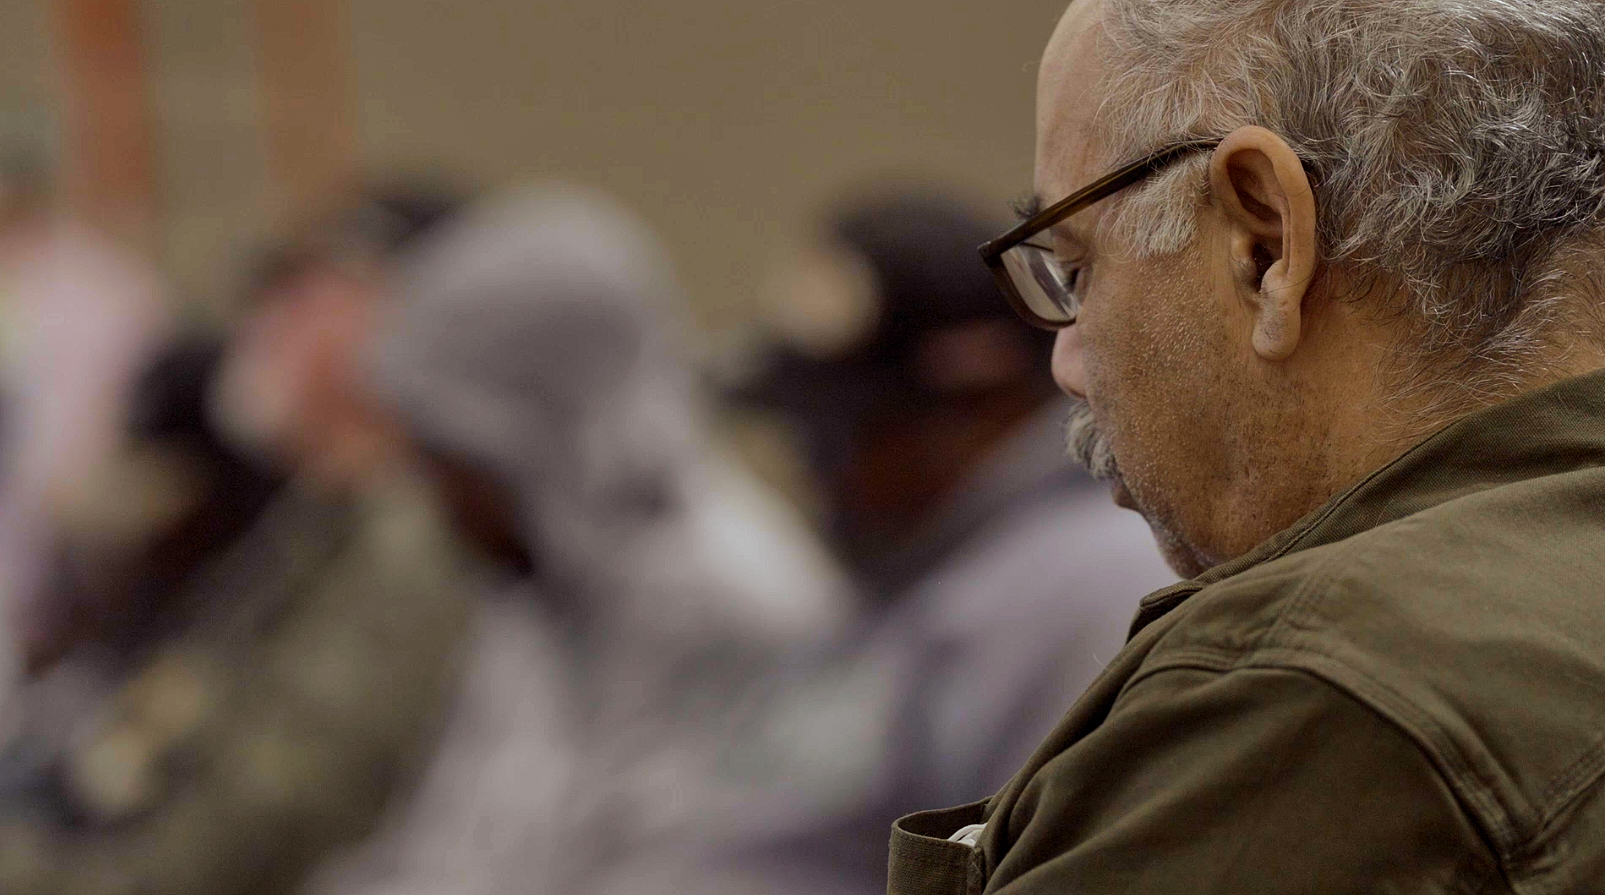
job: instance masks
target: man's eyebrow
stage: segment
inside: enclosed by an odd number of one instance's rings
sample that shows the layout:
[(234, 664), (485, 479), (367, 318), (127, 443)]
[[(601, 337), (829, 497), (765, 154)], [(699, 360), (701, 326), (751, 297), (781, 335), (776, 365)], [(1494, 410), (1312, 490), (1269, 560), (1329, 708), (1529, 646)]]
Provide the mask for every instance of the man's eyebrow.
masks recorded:
[[(1048, 205), (1041, 195), (1033, 193), (1022, 196), (1012, 203), (1013, 209), (1022, 222), (1039, 214)], [(1041, 232), (1045, 233), (1052, 232), (1076, 245), (1085, 245), (1085, 241), (1068, 220), (1063, 220)]]

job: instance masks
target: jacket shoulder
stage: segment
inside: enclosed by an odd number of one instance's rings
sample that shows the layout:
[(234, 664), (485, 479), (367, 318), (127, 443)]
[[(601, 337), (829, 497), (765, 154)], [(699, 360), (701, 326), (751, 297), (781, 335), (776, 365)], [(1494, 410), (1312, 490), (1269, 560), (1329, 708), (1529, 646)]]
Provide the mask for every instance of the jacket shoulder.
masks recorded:
[(1597, 796), (1605, 765), (1605, 529), (1598, 523), (1598, 490), (1580, 486), (1571, 476), (1557, 476), (1472, 494), (1341, 541), (1280, 558), (1199, 592), (1180, 609), (1144, 663), (1143, 676), (1166, 667), (1291, 668), (1314, 674), (1392, 722), (1417, 743), (1510, 863), (1537, 861), (1578, 825), (1600, 827), (1605, 811)]

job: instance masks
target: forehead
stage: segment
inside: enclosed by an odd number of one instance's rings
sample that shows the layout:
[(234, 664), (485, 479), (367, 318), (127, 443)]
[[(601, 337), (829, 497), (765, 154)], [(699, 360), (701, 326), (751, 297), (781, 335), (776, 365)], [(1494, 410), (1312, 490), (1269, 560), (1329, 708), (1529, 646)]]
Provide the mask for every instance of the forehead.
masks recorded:
[(1037, 93), (1037, 135), (1035, 189), (1043, 200), (1053, 202), (1094, 179), (1100, 172), (1094, 170), (1098, 154), (1093, 143), (1093, 124), (1099, 101), (1096, 91), (1103, 70), (1099, 39), (1104, 11), (1104, 0), (1077, 0), (1071, 3), (1050, 40), (1040, 66)]

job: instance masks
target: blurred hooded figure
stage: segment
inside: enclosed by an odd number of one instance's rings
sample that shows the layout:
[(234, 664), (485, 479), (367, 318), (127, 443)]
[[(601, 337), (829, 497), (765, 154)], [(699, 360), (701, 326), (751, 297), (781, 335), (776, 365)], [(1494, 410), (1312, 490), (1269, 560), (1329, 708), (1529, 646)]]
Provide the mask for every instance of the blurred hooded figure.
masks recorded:
[(374, 356), (373, 375), (435, 471), (460, 526), (520, 578), (481, 614), (479, 649), (444, 749), (395, 833), (328, 880), (329, 889), (347, 892), (615, 892), (615, 879), (648, 877), (661, 862), (674, 862), (741, 803), (749, 773), (767, 765), (756, 743), (732, 739), (733, 718), (784, 653), (828, 635), (840, 617), (841, 586), (800, 525), (752, 480), (708, 446), (674, 317), (679, 299), (654, 240), (635, 221), (601, 197), (566, 187), (523, 191), (483, 206), (430, 242), (411, 267), (404, 300)]
[(778, 414), (797, 434), (824, 499), (826, 529), (870, 600), (854, 634), (798, 681), (789, 708), (783, 699), (771, 726), (801, 753), (795, 765), (814, 770), (777, 794), (771, 830), (749, 823), (752, 848), (726, 858), (729, 892), (884, 893), (889, 823), (927, 803), (956, 804), (985, 798), (1008, 778), (1120, 648), (1140, 597), (1174, 579), (1145, 527), (1111, 505), (1105, 492), (1067, 459), (1064, 429), (1069, 410), (1047, 376), (1051, 336), (1015, 321), (974, 251), (994, 230), (993, 223), (937, 192), (906, 192), (858, 200), (829, 219), (807, 251), (775, 281), (774, 343), (758, 375), (737, 390), (737, 399)]

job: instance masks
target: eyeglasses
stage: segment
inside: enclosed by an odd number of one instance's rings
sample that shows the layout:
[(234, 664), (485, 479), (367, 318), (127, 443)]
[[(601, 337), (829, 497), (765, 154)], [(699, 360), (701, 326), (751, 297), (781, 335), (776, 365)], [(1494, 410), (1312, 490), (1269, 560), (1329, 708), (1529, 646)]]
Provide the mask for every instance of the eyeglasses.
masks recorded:
[(1025, 321), (1040, 328), (1057, 330), (1075, 323), (1081, 303), (1078, 272), (1065, 270), (1051, 248), (1029, 241), (1043, 231), (1106, 198), (1149, 177), (1188, 154), (1218, 147), (1220, 140), (1198, 140), (1171, 145), (1112, 172), (1066, 198), (1035, 214), (1002, 236), (980, 247), (979, 251), (1011, 306)]

